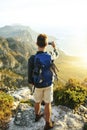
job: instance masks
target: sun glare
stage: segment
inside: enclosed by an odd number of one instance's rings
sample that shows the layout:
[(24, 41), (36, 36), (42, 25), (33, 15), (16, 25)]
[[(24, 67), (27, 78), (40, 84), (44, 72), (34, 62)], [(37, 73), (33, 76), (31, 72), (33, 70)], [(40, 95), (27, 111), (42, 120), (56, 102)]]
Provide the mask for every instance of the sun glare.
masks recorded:
[(87, 54), (84, 54), (81, 58), (82, 62), (87, 65)]
[(87, 54), (83, 54), (85, 55), (79, 56), (79, 61), (78, 59), (75, 65), (78, 65), (76, 66), (83, 68), (87, 70)]

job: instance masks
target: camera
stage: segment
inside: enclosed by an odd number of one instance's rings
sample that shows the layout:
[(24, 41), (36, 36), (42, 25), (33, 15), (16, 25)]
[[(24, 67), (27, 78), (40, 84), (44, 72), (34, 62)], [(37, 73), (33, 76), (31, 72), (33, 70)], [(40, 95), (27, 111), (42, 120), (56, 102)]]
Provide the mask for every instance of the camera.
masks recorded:
[(48, 42), (48, 45), (52, 45), (52, 42)]

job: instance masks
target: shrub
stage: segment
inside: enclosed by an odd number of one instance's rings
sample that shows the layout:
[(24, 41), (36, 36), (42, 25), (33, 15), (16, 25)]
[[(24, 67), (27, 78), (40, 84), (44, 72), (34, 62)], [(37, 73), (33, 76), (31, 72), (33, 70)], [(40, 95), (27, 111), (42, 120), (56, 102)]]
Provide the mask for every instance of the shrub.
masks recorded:
[(21, 100), (20, 104), (21, 103), (24, 103), (29, 105), (30, 106), (34, 106), (34, 101), (30, 99), (26, 100)]
[(54, 99), (55, 105), (64, 105), (72, 109), (74, 109), (78, 107), (85, 102), (87, 93), (87, 90), (81, 86), (81, 84), (77, 81), (73, 79), (69, 79), (69, 80), (64, 87), (64, 88), (59, 89), (57, 88), (54, 92)]
[(83, 130), (87, 130), (87, 122), (85, 122), (83, 128)]
[(5, 128), (11, 116), (11, 109), (13, 105), (13, 98), (9, 95), (1, 91), (0, 92), (0, 128), (3, 128), (1, 129)]

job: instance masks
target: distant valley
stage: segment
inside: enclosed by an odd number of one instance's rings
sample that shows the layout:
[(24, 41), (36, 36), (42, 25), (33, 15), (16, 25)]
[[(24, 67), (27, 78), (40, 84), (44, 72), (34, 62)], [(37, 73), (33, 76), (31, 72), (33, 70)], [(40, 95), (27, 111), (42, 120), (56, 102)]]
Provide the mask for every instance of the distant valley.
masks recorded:
[[(25, 26), (21, 26), (7, 26), (0, 28), (0, 89), (5, 89), (5, 90), (18, 88), (21, 87), (28, 86), (27, 77), (27, 64), (29, 56), (35, 53), (36, 51), (36, 46), (35, 41), (38, 34), (38, 33), (34, 31), (30, 28)], [(80, 59), (76, 57), (72, 57), (67, 55), (62, 51), (58, 47), (59, 53), (59, 57), (55, 62), (56, 64), (59, 69), (58, 76), (59, 74), (59, 80), (66, 82), (69, 78), (76, 78), (80, 80), (84, 80), (87, 76), (87, 70), (86, 65), (83, 64), (85, 63), (82, 63), (81, 59)], [(53, 36), (47, 36), (49, 37), (49, 41), (57, 39)]]

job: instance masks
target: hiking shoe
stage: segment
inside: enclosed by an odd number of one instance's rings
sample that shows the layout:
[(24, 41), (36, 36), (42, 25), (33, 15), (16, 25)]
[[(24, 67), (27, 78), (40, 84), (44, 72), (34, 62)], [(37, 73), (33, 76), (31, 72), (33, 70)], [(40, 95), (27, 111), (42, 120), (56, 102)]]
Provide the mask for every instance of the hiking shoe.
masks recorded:
[(40, 120), (42, 116), (43, 118), (44, 114), (42, 113), (38, 114), (40, 115), (36, 114), (35, 121), (36, 122)]
[(53, 128), (54, 126), (54, 122), (50, 121), (52, 122), (46, 122), (46, 124), (44, 128), (44, 130), (49, 130)]

